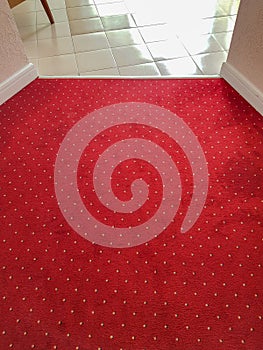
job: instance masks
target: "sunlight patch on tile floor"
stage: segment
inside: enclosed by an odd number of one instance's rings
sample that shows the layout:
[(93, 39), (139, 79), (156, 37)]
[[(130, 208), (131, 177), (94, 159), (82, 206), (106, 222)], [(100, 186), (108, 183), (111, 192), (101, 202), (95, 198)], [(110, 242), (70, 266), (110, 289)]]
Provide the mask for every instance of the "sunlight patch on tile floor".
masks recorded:
[(54, 25), (50, 24), (39, 0), (27, 0), (12, 9), (28, 58), (38, 69), (40, 76), (173, 76), (189, 76), (218, 75), (222, 64), (226, 60), (230, 44), (240, 0), (204, 0), (200, 2), (193, 0), (163, 0), (162, 3), (148, 0), (85, 0), (48, 0), (51, 9), (55, 20)]

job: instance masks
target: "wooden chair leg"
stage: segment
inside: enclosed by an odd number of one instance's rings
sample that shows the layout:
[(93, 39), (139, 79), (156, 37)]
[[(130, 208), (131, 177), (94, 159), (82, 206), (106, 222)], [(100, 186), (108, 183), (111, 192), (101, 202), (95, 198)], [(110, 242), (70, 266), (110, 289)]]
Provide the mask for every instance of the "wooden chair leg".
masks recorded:
[(41, 0), (41, 2), (48, 17), (51, 24), (55, 23), (54, 22), (54, 19), (49, 6), (47, 0)]

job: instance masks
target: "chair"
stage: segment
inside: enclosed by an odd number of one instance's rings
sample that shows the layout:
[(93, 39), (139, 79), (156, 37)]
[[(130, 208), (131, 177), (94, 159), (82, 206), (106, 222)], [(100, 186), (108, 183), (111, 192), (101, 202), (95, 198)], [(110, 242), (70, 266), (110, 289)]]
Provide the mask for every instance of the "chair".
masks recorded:
[[(48, 4), (47, 0), (40, 0), (45, 11), (51, 24), (55, 23), (54, 22), (54, 19), (52, 13)], [(10, 7), (12, 8), (16, 6), (22, 2), (26, 0), (8, 0)]]

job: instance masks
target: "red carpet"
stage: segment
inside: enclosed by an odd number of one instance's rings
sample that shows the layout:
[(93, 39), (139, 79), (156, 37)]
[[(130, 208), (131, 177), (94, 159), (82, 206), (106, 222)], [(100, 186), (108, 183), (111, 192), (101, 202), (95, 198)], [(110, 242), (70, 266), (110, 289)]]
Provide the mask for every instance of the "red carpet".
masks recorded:
[(221, 79), (187, 80), (86, 80), (68, 79), (52, 80), (38, 79), (0, 107), (1, 165), (1, 262), (1, 294), (0, 349), (122, 350), (181, 349), (238, 349), (261, 350), (263, 341), (262, 216), (263, 118)]

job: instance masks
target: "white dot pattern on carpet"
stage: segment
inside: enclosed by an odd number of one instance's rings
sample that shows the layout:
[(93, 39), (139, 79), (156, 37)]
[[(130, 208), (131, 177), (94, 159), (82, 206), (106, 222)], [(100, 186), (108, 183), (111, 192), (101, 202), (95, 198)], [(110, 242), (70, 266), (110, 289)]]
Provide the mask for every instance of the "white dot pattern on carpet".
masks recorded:
[[(173, 221), (181, 199), (181, 186), (180, 175), (172, 159), (172, 155), (167, 153), (148, 137), (143, 134), (149, 140), (143, 140), (137, 132), (141, 130), (145, 131), (146, 126), (150, 126), (149, 135), (155, 132), (156, 134), (165, 132), (166, 138), (171, 138), (182, 148), (192, 169), (193, 183), (193, 195), (180, 231), (185, 232), (192, 227), (200, 215), (206, 199), (208, 183), (208, 172), (205, 158), (200, 145), (195, 136), (182, 119), (164, 109), (151, 104), (141, 103), (128, 103), (124, 104), (114, 104), (87, 115), (71, 128), (65, 137), (60, 147), (56, 161), (55, 170), (55, 186), (56, 194), (60, 208), (65, 218), (75, 231), (92, 242), (110, 247), (131, 247), (144, 243), (157, 236)], [(125, 219), (121, 216), (121, 221), (126, 221), (126, 227), (105, 226), (105, 221), (101, 223), (88, 213), (80, 196), (81, 191), (76, 179), (77, 168), (82, 154), (86, 147), (91, 147), (93, 154), (96, 150), (92, 144), (92, 139), (105, 138), (105, 130), (116, 126), (130, 129), (128, 135), (123, 135), (122, 140), (111, 145), (101, 152), (97, 160), (93, 158), (86, 159), (89, 165), (89, 173), (93, 172), (93, 178), (86, 183), (86, 187), (94, 183), (93, 191), (106, 208), (110, 207), (112, 211), (111, 215), (116, 217), (115, 213), (136, 213), (140, 220), (139, 209), (143, 207), (147, 200), (152, 201), (148, 188), (152, 185), (146, 182), (140, 174), (128, 185), (130, 192), (130, 198), (124, 201), (118, 198), (111, 188), (112, 176), (113, 172), (129, 159), (133, 160), (133, 164), (145, 159), (160, 175), (159, 191), (155, 189), (155, 195), (160, 192), (161, 198), (160, 205), (153, 217), (147, 219), (144, 225), (134, 227), (134, 220)], [(101, 210), (97, 204), (90, 200), (89, 208), (95, 206), (98, 214)], [(96, 164), (92, 172), (89, 161)], [(127, 164), (124, 173), (130, 174), (126, 170), (129, 166)], [(121, 184), (117, 182), (116, 186), (120, 189)], [(85, 131), (89, 122), (89, 132)], [(137, 135), (132, 131), (135, 127)], [(128, 182), (128, 176), (123, 179)], [(147, 174), (153, 174), (148, 170)]]
[[(259, 349), (262, 343), (262, 161), (262, 118), (222, 80), (151, 80), (63, 80), (36, 80), (0, 108), (1, 166), (1, 242), (1, 301), (0, 342), (3, 349), (171, 349), (218, 348)], [(183, 200), (178, 209), (177, 218), (158, 238), (139, 246), (126, 249), (112, 249), (93, 244), (81, 237), (68, 225), (58, 207), (54, 187), (54, 165), (59, 147), (70, 128), (88, 113), (111, 104), (131, 101), (152, 103), (176, 113), (193, 131), (203, 148), (209, 169), (209, 190), (207, 200), (200, 218), (189, 232), (181, 235), (180, 227), (193, 192), (191, 171), (184, 154), (171, 139), (153, 134), (153, 138), (170, 151), (182, 178)], [(114, 141), (122, 137), (109, 132), (93, 143), (99, 148), (111, 134)], [(84, 153), (78, 175), (83, 176), (88, 168)], [(116, 181), (122, 177), (122, 168), (114, 174)], [(130, 159), (127, 171), (135, 169)], [(150, 129), (145, 129), (146, 133), (151, 134)], [(84, 198), (86, 206), (89, 198)]]

